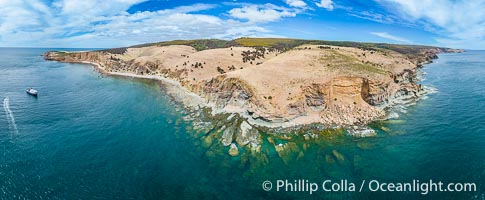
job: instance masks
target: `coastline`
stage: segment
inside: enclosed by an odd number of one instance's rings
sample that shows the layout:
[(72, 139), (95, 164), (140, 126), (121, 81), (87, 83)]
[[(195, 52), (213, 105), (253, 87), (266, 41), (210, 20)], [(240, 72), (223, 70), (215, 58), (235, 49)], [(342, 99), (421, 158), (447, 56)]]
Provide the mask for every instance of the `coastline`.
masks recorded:
[[(193, 123), (194, 129), (205, 131), (204, 142), (210, 143), (216, 138), (226, 147), (236, 148), (243, 147), (259, 151), (267, 135), (284, 140), (295, 137), (315, 140), (319, 135), (331, 132), (342, 133), (355, 137), (372, 137), (377, 135), (377, 131), (369, 127), (369, 123), (399, 117), (397, 113), (390, 112), (393, 107), (404, 106), (418, 101), (429, 92), (419, 84), (423, 74), (418, 71), (427, 63), (438, 58), (437, 54), (452, 51), (438, 48), (422, 49), (407, 55), (392, 51), (349, 47), (301, 46), (283, 53), (266, 49), (252, 49), (248, 47), (222, 48), (212, 50), (198, 51), (189, 46), (155, 46), (144, 48), (129, 48), (122, 52), (97, 51), (93, 52), (45, 52), (44, 59), (53, 61), (86, 64), (91, 65), (102, 74), (159, 81), (165, 93), (176, 103), (181, 105), (187, 115), (183, 118)], [(252, 50), (256, 54), (267, 51), (268, 59), (253, 58), (261, 62), (247, 63), (244, 56)], [(220, 67), (219, 61), (244, 65), (244, 67), (227, 67), (228, 73)], [(270, 77), (274, 77), (275, 73), (281, 76), (286, 82), (282, 85), (279, 79), (266, 80)], [(274, 142), (275, 149), (281, 151), (286, 148)], [(242, 52), (240, 57), (233, 56), (233, 51)], [(190, 56), (180, 52), (189, 52)], [(157, 59), (169, 59), (163, 62)], [(258, 77), (253, 73), (261, 73)]]
[(74, 63), (87, 64), (92, 66), (101, 73), (107, 75), (114, 76), (118, 76), (131, 78), (148, 79), (158, 81), (165, 86), (170, 86), (166, 87), (167, 91), (176, 101), (180, 101), (185, 107), (193, 109), (194, 108), (206, 107), (208, 105), (204, 101), (204, 99), (196, 94), (189, 91), (178, 82), (174, 80), (160, 76), (154, 75), (141, 75), (123, 72), (110, 72), (105, 69), (101, 64), (93, 62), (87, 61), (81, 61), (77, 62), (72, 62)]
[(237, 114), (246, 119), (249, 124), (269, 128), (294, 128), (299, 126), (303, 126), (320, 122), (319, 121), (317, 116), (301, 116), (285, 122), (268, 122), (252, 118), (249, 114), (242, 109), (235, 108), (230, 110), (224, 109), (218, 109), (214, 103), (209, 103), (200, 96), (188, 90), (175, 80), (156, 75), (142, 75), (123, 72), (108, 72), (101, 64), (88, 61), (81, 61), (77, 62), (70, 62), (72, 63), (87, 64), (92, 66), (101, 73), (106, 75), (133, 78), (148, 79), (158, 81), (165, 86), (169, 86), (166, 91), (173, 97), (176, 102), (181, 102), (187, 109), (199, 109), (203, 107), (211, 109), (211, 115), (224, 114)]
[[(319, 115), (299, 116), (284, 122), (267, 121), (259, 119), (255, 119), (242, 108), (233, 108), (231, 109), (217, 108), (217, 105), (190, 91), (175, 80), (158, 75), (143, 75), (124, 72), (109, 72), (99, 63), (87, 61), (80, 61), (72, 63), (88, 64), (92, 66), (101, 73), (106, 75), (133, 78), (148, 79), (158, 81), (165, 86), (166, 92), (177, 102), (181, 104), (192, 112), (196, 109), (205, 108), (209, 108), (212, 115), (225, 114), (237, 114), (252, 126), (262, 127), (272, 129), (297, 129), (314, 124), (330, 129), (341, 128), (348, 130), (351, 135), (364, 137), (369, 136), (374, 136), (375, 132), (366, 125), (369, 123), (362, 125), (352, 125), (344, 126), (332, 125), (330, 126), (322, 124)], [(384, 115), (373, 120), (370, 123), (377, 121), (399, 118), (398, 114), (392, 109), (396, 107), (407, 107), (412, 105), (426, 97), (426, 95), (431, 93), (435, 90), (424, 87), (417, 96), (407, 95), (403, 95), (389, 99), (389, 101), (378, 106), (386, 111)], [(424, 74), (419, 72), (416, 77), (419, 81), (423, 79)], [(420, 66), (432, 63), (433, 62), (427, 62), (425, 63), (419, 63)], [(416, 67), (416, 70), (420, 70), (424, 67)]]

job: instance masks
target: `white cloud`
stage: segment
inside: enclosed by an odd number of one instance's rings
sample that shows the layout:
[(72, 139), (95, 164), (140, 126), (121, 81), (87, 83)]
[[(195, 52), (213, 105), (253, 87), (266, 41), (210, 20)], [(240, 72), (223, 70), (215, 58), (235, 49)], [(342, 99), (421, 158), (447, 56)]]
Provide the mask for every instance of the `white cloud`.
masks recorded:
[(250, 37), (260, 37), (279, 38), (283, 38), (284, 36), (274, 34), (270, 33), (273, 32), (265, 28), (257, 26), (248, 26), (246, 27), (236, 27), (228, 29), (225, 33), (215, 35), (216, 38), (229, 38)]
[(81, 0), (83, 1), (75, 0), (58, 0), (53, 3), (54, 7), (59, 8), (62, 14), (70, 16), (74, 15), (81, 16), (86, 16), (111, 15), (115, 15), (125, 11), (133, 5), (146, 1), (147, 0), (112, 0), (108, 1), (104, 0)]
[[(11, 1), (0, 1), (0, 35), (3, 35), (11, 30), (27, 31), (31, 28), (37, 27), (43, 25), (45, 21), (38, 15), (51, 15), (39, 1), (32, 1), (28, 2), (21, 0), (13, 0)], [(28, 5), (31, 4), (32, 6)]]
[(401, 43), (405, 43), (409, 44), (413, 43), (412, 41), (404, 38), (392, 35), (386, 32), (371, 32), (372, 35), (375, 35), (382, 38), (394, 41)]
[(334, 2), (333, 4), (332, 0), (321, 0), (320, 3), (316, 3), (317, 6), (323, 8), (324, 8), (330, 11), (334, 9)]
[(140, 12), (130, 14), (126, 12), (130, 7), (145, 0), (85, 0), (81, 1), (69, 0), (57, 0), (50, 4), (37, 0), (0, 0), (0, 46), (65, 47), (109, 47), (126, 46), (143, 43), (179, 39), (214, 38), (230, 39), (243, 36), (276, 37), (282, 37), (273, 34), (271, 30), (263, 27), (262, 23), (276, 21), (284, 17), (291, 17), (297, 15), (286, 8), (276, 6), (272, 4), (258, 5), (247, 5), (235, 11), (234, 18), (227, 19), (217, 16), (206, 14), (195, 14), (213, 8), (217, 5), (207, 4), (196, 4), (188, 6), (182, 6), (170, 9)]
[(366, 11), (357, 11), (349, 10), (348, 13), (348, 15), (356, 17), (363, 19), (369, 20), (381, 23), (390, 24), (394, 23), (398, 23), (400, 21), (395, 16), (382, 14), (383, 13), (376, 13), (365, 10)]
[(285, 9), (278, 9), (274, 8), (275, 6), (266, 4), (268, 5), (263, 6), (253, 5), (245, 6), (241, 8), (235, 8), (229, 11), (229, 15), (234, 18), (240, 19), (247, 20), (252, 23), (269, 22), (275, 21), (279, 20), (284, 17), (292, 17), (296, 16), (296, 12), (291, 12)]
[(443, 36), (437, 40), (442, 45), (449, 45), (453, 47), (466, 48), (478, 48), (483, 49), (485, 34), (485, 2), (482, 0), (469, 0), (465, 1), (445, 0), (440, 1), (422, 0), (375, 0), (386, 7), (394, 14), (409, 22), (423, 26), (429, 31)]
[(289, 6), (303, 8), (307, 6), (307, 5), (304, 1), (300, 0), (285, 0), (285, 1)]

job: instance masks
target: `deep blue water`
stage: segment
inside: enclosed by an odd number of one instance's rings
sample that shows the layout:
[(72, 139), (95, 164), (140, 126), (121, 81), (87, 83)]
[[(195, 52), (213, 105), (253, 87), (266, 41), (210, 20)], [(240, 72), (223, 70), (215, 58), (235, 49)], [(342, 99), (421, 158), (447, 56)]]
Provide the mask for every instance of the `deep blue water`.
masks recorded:
[[(204, 144), (204, 140), (199, 131), (193, 130), (192, 122), (183, 120), (184, 112), (164, 94), (157, 82), (102, 76), (87, 65), (61, 63), (45, 61), (40, 55), (50, 49), (26, 49), (0, 48), (0, 98), (4, 106), (0, 111), (0, 199), (230, 199), (320, 199), (324, 198), (345, 199), (404, 199), (413, 198), (456, 199), (485, 199), (485, 51), (472, 51), (460, 54), (443, 54), (432, 64), (426, 66), (426, 80), (422, 83), (438, 89), (437, 93), (430, 94), (428, 98), (411, 107), (396, 120), (371, 124), (380, 132), (375, 138), (354, 138), (341, 134), (322, 135), (319, 140), (307, 142), (300, 140), (295, 136), (298, 151), (291, 153), (285, 163), (270, 146), (263, 144), (262, 155), (242, 155), (238, 157), (227, 156), (227, 149), (216, 142), (209, 146)], [(312, 195), (302, 192), (266, 192), (260, 188), (264, 180), (276, 181), (278, 179), (307, 179), (317, 182), (328, 179), (334, 180), (347, 179), (358, 183), (362, 180), (376, 179), (383, 182), (408, 182), (416, 179), (424, 181), (433, 180), (447, 182), (472, 182), (477, 184), (477, 192), (432, 192), (424, 196), (418, 193), (320, 192)], [(34, 87), (40, 91), (38, 98), (30, 97), (23, 91), (29, 87)], [(332, 151), (338, 151), (344, 158), (339, 161)], [(8, 106), (2, 101), (8, 97)]]

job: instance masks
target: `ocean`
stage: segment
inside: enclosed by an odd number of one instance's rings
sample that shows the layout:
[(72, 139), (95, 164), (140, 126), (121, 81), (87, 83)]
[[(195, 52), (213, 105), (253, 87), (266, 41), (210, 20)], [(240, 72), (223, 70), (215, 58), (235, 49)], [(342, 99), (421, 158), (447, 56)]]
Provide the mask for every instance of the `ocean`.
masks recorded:
[[(296, 135), (293, 140), (282, 141), (293, 145), (292, 151), (281, 157), (269, 144), (263, 144), (262, 153), (253, 154), (243, 149), (240, 156), (232, 157), (216, 138), (208, 142), (203, 130), (195, 130), (184, 109), (165, 94), (159, 82), (155, 81), (101, 75), (89, 65), (45, 61), (40, 54), (51, 49), (0, 48), (0, 99), (4, 107), (0, 111), (0, 199), (411, 199), (485, 199), (485, 51), (470, 51), (458, 54), (440, 54), (438, 59), (424, 67), (425, 77), (421, 84), (437, 89), (425, 99), (399, 112), (399, 118), (370, 124), (378, 133), (376, 137), (356, 138), (339, 131), (321, 135), (318, 139), (307, 141)], [(394, 192), (372, 192), (367, 186), (359, 193), (361, 182), (369, 183), (373, 180), (382, 183), (442, 182), (447, 183), (474, 183), (477, 191), (465, 192)], [(319, 183), (319, 190), (311, 194), (305, 189), (277, 187), (282, 179), (295, 184), (299, 179), (306, 183)], [(335, 183), (343, 190), (355, 182), (357, 191), (324, 191), (322, 183), (325, 179)], [(37, 98), (27, 95), (24, 90), (32, 86), (40, 92)], [(266, 180), (272, 183), (270, 192), (263, 189)], [(263, 140), (273, 136), (263, 134)]]

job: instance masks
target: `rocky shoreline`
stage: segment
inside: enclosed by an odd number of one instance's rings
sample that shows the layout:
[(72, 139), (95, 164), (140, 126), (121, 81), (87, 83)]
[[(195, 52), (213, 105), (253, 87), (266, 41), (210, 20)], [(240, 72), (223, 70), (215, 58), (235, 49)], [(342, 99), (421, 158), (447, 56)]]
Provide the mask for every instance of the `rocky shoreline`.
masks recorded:
[[(339, 75), (324, 82), (316, 82), (299, 86), (301, 90), (297, 100), (292, 100), (285, 109), (283, 115), (277, 110), (266, 109), (269, 106), (278, 107), (274, 100), (281, 97), (264, 95), (262, 100), (253, 85), (248, 84), (238, 73), (225, 73), (197, 82), (197, 76), (191, 80), (187, 68), (174, 70), (169, 68), (161, 69), (158, 63), (156, 70), (151, 70), (153, 63), (147, 62), (142, 63), (127, 59), (119, 55), (105, 52), (46, 52), (44, 56), (46, 60), (88, 64), (92, 65), (102, 73), (111, 75), (158, 80), (162, 83), (168, 95), (185, 106), (190, 114), (188, 118), (193, 121), (196, 129), (208, 131), (202, 140), (207, 143), (211, 143), (216, 140), (229, 148), (227, 153), (233, 156), (237, 156), (240, 148), (246, 147), (253, 151), (261, 151), (262, 134), (268, 134), (281, 139), (291, 138), (292, 134), (275, 134), (292, 132), (308, 141), (319, 136), (319, 131), (332, 130), (339, 132), (345, 131), (350, 135), (358, 137), (376, 136), (376, 132), (366, 126), (370, 122), (394, 117), (388, 111), (394, 107), (417, 101), (430, 92), (418, 83), (421, 78), (419, 71), (423, 64), (436, 59), (438, 53), (446, 53), (440, 48), (424, 50), (415, 60), (408, 59), (396, 53), (392, 55), (391, 59), (396, 59), (395, 63), (402, 62), (409, 62), (409, 66), (403, 64), (399, 71), (391, 68), (388, 73), (378, 71), (374, 75), (360, 76), (353, 73), (343, 76)], [(286, 143), (277, 143), (269, 141), (278, 152), (285, 149)], [(364, 55), (369, 52), (345, 49), (345, 53), (360, 54)], [(389, 52), (369, 51), (382, 57), (388, 56)], [(386, 69), (384, 65), (375, 64), (377, 69)], [(273, 61), (261, 59), (260, 63), (270, 63)], [(286, 100), (293, 99), (290, 91)], [(203, 67), (201, 62), (196, 62), (195, 66)], [(306, 46), (301, 48), (310, 49), (316, 46)], [(277, 53), (268, 56), (278, 57)], [(171, 49), (162, 49), (164, 53)], [(177, 46), (177, 53), (182, 50)], [(248, 66), (255, 69), (259, 66)], [(327, 47), (336, 49), (343, 47)], [(308, 51), (304, 53), (310, 54), (314, 52)], [(362, 63), (370, 62), (362, 59)], [(219, 66), (216, 71), (221, 71)], [(190, 56), (181, 55), (185, 58)]]

